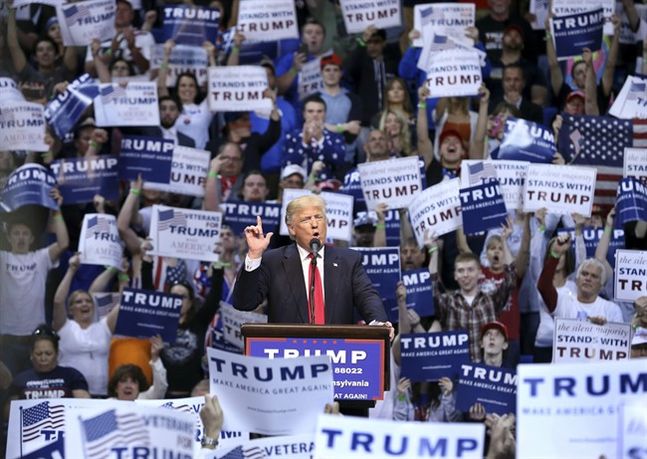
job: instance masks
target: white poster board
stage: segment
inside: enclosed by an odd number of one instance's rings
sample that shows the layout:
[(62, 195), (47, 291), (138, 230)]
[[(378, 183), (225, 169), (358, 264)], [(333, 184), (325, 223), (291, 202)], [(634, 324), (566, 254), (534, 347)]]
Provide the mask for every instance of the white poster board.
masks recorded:
[(460, 201), (460, 178), (447, 180), (426, 189), (408, 206), (409, 216), (419, 247), (424, 247), (425, 232), (429, 232), (429, 238), (434, 235), (438, 237), (456, 230), (462, 223)]
[(553, 363), (602, 361), (619, 360), (626, 360), (630, 357), (631, 328), (629, 324), (615, 323), (608, 322), (604, 325), (597, 325), (590, 322), (575, 319), (555, 318), (553, 349)]
[(83, 221), (79, 239), (78, 250), (80, 253), (80, 260), (82, 264), (88, 264), (120, 268), (123, 254), (123, 244), (119, 236), (115, 216), (107, 214), (85, 214)]
[(408, 157), (369, 162), (358, 164), (358, 168), (362, 190), (368, 210), (374, 210), (379, 203), (387, 203), (391, 209), (397, 209), (407, 207), (422, 190), (422, 186), (420, 174), (420, 169), (417, 156)]
[(647, 251), (617, 249), (616, 254), (614, 277), (614, 298), (618, 301), (633, 302), (641, 296), (647, 296)]
[(590, 167), (582, 167), (567, 165), (537, 164), (529, 164), (524, 190), (524, 212), (533, 212), (544, 207), (551, 213), (562, 215), (569, 215), (576, 212), (586, 217), (591, 216), (597, 173), (597, 169)]
[(231, 111), (247, 111), (258, 110), (267, 112), (271, 110), (272, 103), (270, 99), (263, 97), (263, 93), (268, 87), (267, 74), (264, 68), (260, 66), (220, 66), (208, 68), (209, 82), (209, 88), (208, 101), (210, 110), (226, 112)]

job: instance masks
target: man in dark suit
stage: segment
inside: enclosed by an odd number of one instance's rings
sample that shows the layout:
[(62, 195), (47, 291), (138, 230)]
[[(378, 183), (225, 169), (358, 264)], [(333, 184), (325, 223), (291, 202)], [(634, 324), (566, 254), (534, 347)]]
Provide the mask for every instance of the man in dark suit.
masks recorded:
[(522, 118), (539, 124), (543, 124), (543, 111), (542, 107), (523, 97), (524, 89), (526, 85), (526, 80), (523, 67), (519, 63), (507, 64), (503, 69), (502, 79), (503, 93), (502, 98), (492, 100), (490, 112), (501, 102), (503, 101), (516, 107), (520, 112)]
[[(266, 251), (273, 233), (264, 234), (260, 216), (256, 225), (244, 228), (248, 249), (245, 264), (238, 275), (233, 294), (234, 306), (241, 310), (253, 310), (267, 298), (268, 304), (268, 320), (274, 323), (352, 324), (354, 307), (369, 325), (385, 325), (391, 327), (380, 298), (362, 267), (361, 256), (357, 252), (347, 249), (322, 246), (326, 238), (327, 224), (324, 201), (320, 197), (308, 195), (291, 201), (287, 208), (286, 220), (291, 238), (295, 240), (294, 244)], [(310, 243), (313, 239), (318, 240), (320, 248), (317, 253), (317, 273), (311, 270)], [(318, 304), (309, 305), (309, 278), (315, 274), (314, 303), (322, 296), (321, 310)]]

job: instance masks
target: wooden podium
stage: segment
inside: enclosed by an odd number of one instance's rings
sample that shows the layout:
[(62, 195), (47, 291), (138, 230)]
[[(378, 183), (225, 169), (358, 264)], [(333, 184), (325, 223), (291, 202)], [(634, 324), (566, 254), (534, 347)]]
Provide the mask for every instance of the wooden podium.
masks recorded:
[(240, 329), (244, 339), (244, 351), (245, 355), (273, 358), (287, 358), (300, 356), (329, 355), (332, 361), (335, 399), (347, 407), (363, 409), (373, 407), (376, 400), (383, 400), (383, 392), (390, 388), (390, 353), (389, 331), (387, 327), (356, 325), (318, 325), (296, 324), (243, 324)]

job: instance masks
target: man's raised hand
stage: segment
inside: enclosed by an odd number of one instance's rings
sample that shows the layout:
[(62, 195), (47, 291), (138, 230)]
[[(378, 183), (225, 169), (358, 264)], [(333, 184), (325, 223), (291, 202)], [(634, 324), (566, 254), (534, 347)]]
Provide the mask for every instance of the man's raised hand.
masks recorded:
[(265, 234), (263, 232), (262, 220), (260, 216), (257, 216), (257, 224), (253, 225), (247, 226), (244, 231), (248, 249), (248, 254), (251, 259), (256, 259), (260, 258), (269, 245), (270, 240), (273, 235), (273, 231)]

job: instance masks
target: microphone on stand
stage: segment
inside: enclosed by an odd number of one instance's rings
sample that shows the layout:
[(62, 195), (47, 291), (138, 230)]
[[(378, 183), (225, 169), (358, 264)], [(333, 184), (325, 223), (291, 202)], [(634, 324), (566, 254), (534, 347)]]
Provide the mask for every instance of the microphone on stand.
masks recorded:
[(313, 264), (316, 265), (316, 260), (318, 251), (321, 249), (322, 245), (319, 239), (317, 238), (312, 238), (309, 244), (310, 250), (313, 255)]
[(310, 268), (311, 272), (309, 290), (309, 301), (310, 323), (314, 325), (315, 305), (315, 301), (314, 297), (315, 293), (315, 277), (314, 273), (316, 269), (317, 263), (317, 254), (321, 246), (321, 241), (317, 238), (312, 238), (309, 244), (309, 247), (312, 255)]

